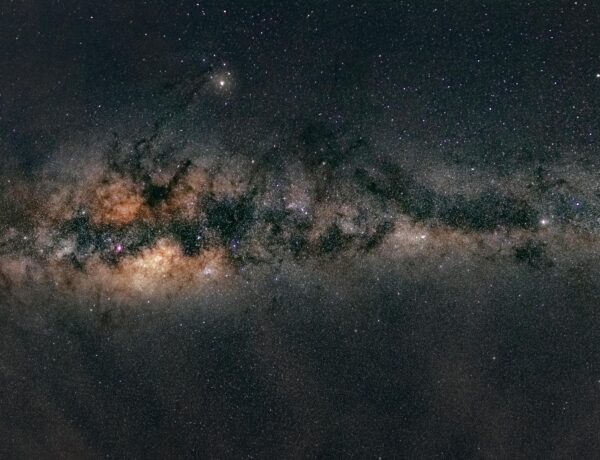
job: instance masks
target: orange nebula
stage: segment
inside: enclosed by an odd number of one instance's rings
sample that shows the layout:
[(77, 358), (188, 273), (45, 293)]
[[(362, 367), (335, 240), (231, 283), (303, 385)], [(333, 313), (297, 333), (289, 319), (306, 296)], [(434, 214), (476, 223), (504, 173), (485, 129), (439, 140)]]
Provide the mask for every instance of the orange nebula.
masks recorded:
[(130, 179), (121, 178), (117, 180), (104, 181), (93, 193), (91, 201), (91, 212), (92, 220), (96, 223), (115, 224), (119, 225), (126, 224), (138, 218), (146, 218), (150, 215), (142, 195), (140, 187), (133, 183)]

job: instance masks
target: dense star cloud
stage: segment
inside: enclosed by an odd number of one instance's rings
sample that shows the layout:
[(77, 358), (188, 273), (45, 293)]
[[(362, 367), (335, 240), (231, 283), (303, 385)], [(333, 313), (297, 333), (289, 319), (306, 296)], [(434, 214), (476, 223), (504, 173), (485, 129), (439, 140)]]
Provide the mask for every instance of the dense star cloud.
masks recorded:
[(67, 2), (9, 3), (0, 12), (0, 184), (0, 456), (67, 458), (375, 457), (444, 458), (585, 457), (598, 448), (600, 369), (598, 329), (600, 234), (598, 12), (590, 2), (513, 2), (451, 5), (447, 2), (181, 2)]
[[(49, 278), (60, 276), (89, 279), (89, 284), (105, 288), (107, 273), (126, 280), (131, 289), (153, 283), (153, 271), (192, 288), (216, 274), (250, 270), (257, 265), (314, 259), (330, 260), (339, 255), (359, 257), (373, 251), (389, 256), (392, 246), (397, 260), (420, 253), (434, 257), (441, 247), (460, 245), (464, 251), (494, 257), (501, 263), (525, 263), (538, 268), (560, 262), (576, 247), (596, 248), (593, 194), (598, 193), (594, 171), (560, 172), (558, 164), (538, 168), (516, 177), (499, 177), (493, 169), (474, 175), (472, 169), (440, 172), (448, 166), (438, 162), (425, 173), (417, 171), (417, 165), (384, 159), (372, 161), (373, 149), (360, 135), (335, 130), (322, 123), (309, 125), (282, 141), (278, 151), (257, 152), (251, 159), (235, 153), (206, 154), (200, 146), (183, 144), (175, 147), (166, 139), (165, 130), (158, 122), (148, 129), (147, 137), (131, 136), (130, 140), (116, 133), (95, 147), (99, 154), (60, 178), (41, 171), (35, 187), (28, 185), (33, 179), (4, 179), (7, 201), (2, 204), (7, 216), (20, 216), (20, 223), (7, 218), (2, 237), (3, 272), (6, 280), (21, 276), (16, 268), (32, 263)], [(467, 190), (451, 190), (443, 181), (457, 182), (456, 176), (470, 180)], [(170, 276), (181, 271), (188, 276)], [(75, 145), (72, 150), (86, 149)]]

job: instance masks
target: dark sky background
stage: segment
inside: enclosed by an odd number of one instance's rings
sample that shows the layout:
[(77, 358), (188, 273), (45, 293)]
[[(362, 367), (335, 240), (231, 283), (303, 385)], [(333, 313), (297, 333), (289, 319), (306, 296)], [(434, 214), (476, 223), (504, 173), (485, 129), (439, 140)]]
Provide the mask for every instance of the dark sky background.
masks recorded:
[(488, 152), (491, 161), (502, 151), (511, 156), (527, 143), (542, 151), (563, 144), (589, 145), (597, 138), (598, 74), (598, 10), (591, 2), (411, 2), (289, 2), (284, 5), (256, 2), (103, 2), (11, 2), (2, 8), (2, 102), (3, 130), (19, 144), (30, 130), (67, 132), (108, 123), (118, 114), (143, 105), (152, 113), (152, 87), (227, 62), (236, 72), (236, 94), (230, 105), (207, 108), (205, 116), (221, 131), (234, 132), (247, 142), (248, 131), (262, 137), (295, 121), (321, 117), (332, 122), (376, 124), (398, 138), (470, 147)]
[(0, 13), (0, 458), (593, 458), (600, 447), (600, 271), (596, 264), (600, 253), (600, 6), (591, 1), (285, 1), (3, 1)]

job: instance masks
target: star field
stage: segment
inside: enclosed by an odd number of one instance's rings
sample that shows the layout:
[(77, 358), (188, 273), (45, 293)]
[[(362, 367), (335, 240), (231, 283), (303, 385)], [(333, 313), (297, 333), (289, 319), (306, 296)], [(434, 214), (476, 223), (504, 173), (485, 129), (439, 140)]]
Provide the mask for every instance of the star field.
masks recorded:
[(587, 458), (598, 449), (600, 366), (599, 318), (600, 196), (598, 145), (600, 134), (600, 9), (591, 1), (512, 2), (235, 2), (9, 2), (0, 8), (0, 408), (0, 456), (10, 458), (238, 458), (398, 458)]

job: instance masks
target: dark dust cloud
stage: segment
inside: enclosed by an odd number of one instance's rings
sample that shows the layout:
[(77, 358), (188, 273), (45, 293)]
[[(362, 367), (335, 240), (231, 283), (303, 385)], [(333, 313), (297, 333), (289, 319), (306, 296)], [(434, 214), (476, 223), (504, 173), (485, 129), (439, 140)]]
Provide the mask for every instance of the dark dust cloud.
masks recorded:
[(600, 447), (600, 149), (600, 9), (593, 1), (467, 2), (427, 1), (334, 2), (6, 1), (0, 8), (0, 452), (2, 458), (593, 458)]

